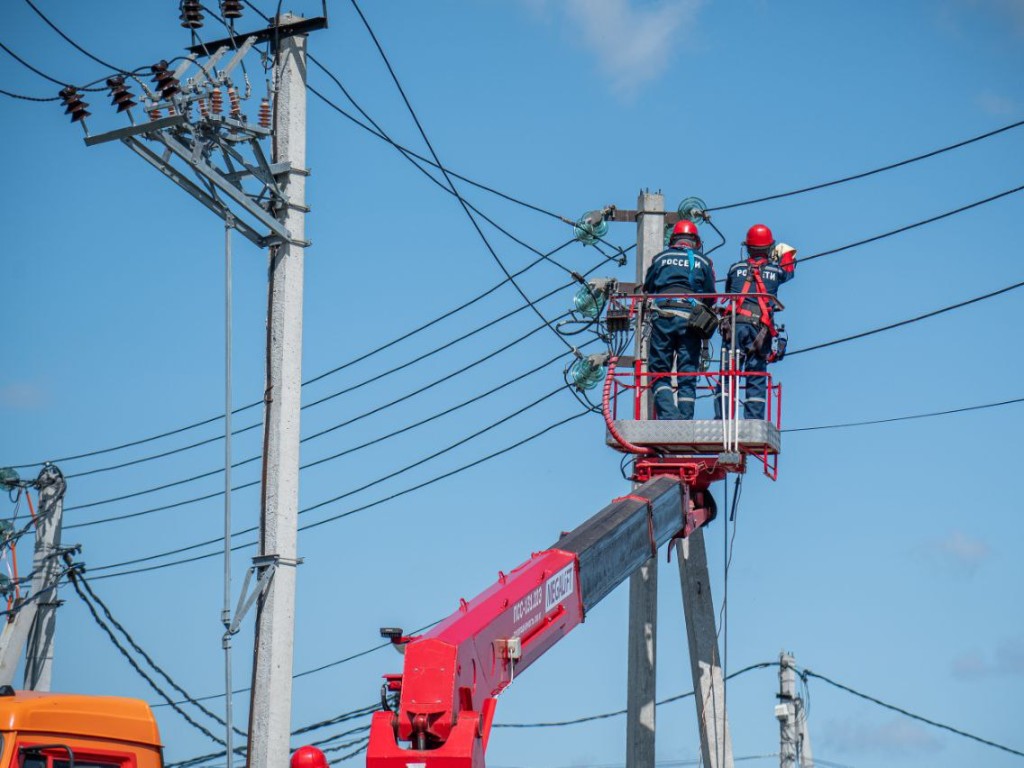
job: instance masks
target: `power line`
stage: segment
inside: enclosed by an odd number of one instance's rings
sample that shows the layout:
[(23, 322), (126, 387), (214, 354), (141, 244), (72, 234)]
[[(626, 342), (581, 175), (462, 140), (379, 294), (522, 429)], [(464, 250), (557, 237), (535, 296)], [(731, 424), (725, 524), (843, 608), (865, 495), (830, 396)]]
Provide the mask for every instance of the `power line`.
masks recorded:
[[(939, 309), (910, 319), (887, 325), (882, 327), (844, 338), (835, 340), (799, 350), (789, 354), (800, 354), (804, 352), (811, 351), (833, 345), (889, 330), (916, 322), (920, 320), (960, 308), (1001, 294), (1020, 287), (1024, 286), (1024, 281), (1013, 285), (985, 295)], [(97, 524), (100, 522), (105, 522), (148, 514), (153, 511), (162, 511), (162, 508), (155, 508), (152, 510), (146, 510), (142, 512), (130, 513), (127, 515), (106, 518), (101, 521), (93, 521), (89, 523), (78, 524), (79, 526)], [(320, 505), (335, 501), (371, 486), (366, 486), (351, 492), (347, 492), (344, 494)], [(810, 429), (829, 428), (827, 424), (822, 427), (808, 428), (803, 428), (798, 431), (806, 431)], [(238, 487), (239, 489), (256, 484), (255, 481)], [(204, 546), (217, 540), (211, 540), (195, 546)], [(890, 420), (876, 420), (868, 423), (882, 423)], [(452, 446), (449, 447), (434, 455), (435, 456), (450, 450)], [(209, 498), (217, 494), (212, 494), (205, 497), (200, 497), (200, 499)], [(411, 466), (400, 471), (403, 472), (407, 469), (411, 468)], [(978, 407), (972, 407), (971, 410), (976, 410)], [(130, 563), (118, 564), (121, 565), (126, 565)], [(547, 397), (553, 396), (554, 392)], [(957, 408), (952, 412), (957, 412)], [(891, 419), (894, 420), (903, 420), (901, 419)], [(493, 425), (487, 429), (493, 428)], [(330, 459), (324, 459), (322, 462)], [(917, 418), (915, 417), (906, 417), (909, 418)], [(244, 530), (242, 533), (248, 532)], [(538, 327), (535, 331), (540, 329)], [(393, 477), (394, 475), (388, 476)]]
[[(935, 216), (868, 238), (836, 248), (816, 253), (801, 259), (801, 263), (825, 256), (841, 252), (880, 240), (939, 220), (958, 213), (963, 212), (1018, 192), (1024, 189), (1024, 185), (1018, 187), (966, 205), (952, 211)], [(101, 450), (55, 460), (59, 463), (107, 452), (123, 447), (129, 447), (183, 431), (215, 421), (223, 416), (218, 416), (166, 433), (113, 448)], [(357, 358), (342, 366), (316, 378), (321, 378), (357, 361)], [(232, 412), (237, 413), (259, 404), (262, 401), (257, 401)], [(218, 437), (186, 447), (183, 450), (222, 438)], [(19, 468), (34, 466), (43, 462), (35, 462), (30, 464), (13, 465)], [(804, 349), (788, 353), (794, 355), (808, 350)], [(152, 457), (158, 458), (174, 452), (168, 452)], [(392, 345), (403, 339), (395, 339), (386, 346)], [(500, 283), (490, 290), (495, 290), (507, 280)], [(110, 468), (119, 468), (133, 462), (128, 463)], [(386, 347), (382, 347), (369, 354), (373, 354)], [(559, 247), (565, 247), (567, 243)]]
[[(401, 396), (376, 408), (361, 412), (355, 416), (304, 438), (299, 443), (304, 443), (391, 407), (408, 401), (409, 398), (433, 388), (484, 363), (534, 335), (545, 327), (541, 325), (516, 338), (489, 354), (475, 360), (455, 371), (416, 388), (412, 393)], [(66, 528), (83, 527), (111, 521), (143, 516), (156, 512), (179, 507), (221, 495), (223, 490), (166, 505), (162, 505), (144, 510), (66, 526)], [(153, 488), (146, 489), (123, 495), (69, 507), (65, 511), (78, 510), (141, 496), (157, 490), (194, 481), (224, 471), (217, 469), (198, 474), (185, 479)], [(251, 481), (233, 487), (232, 492), (257, 485), (259, 481)], [(254, 456), (234, 464), (232, 468), (257, 460), (260, 456)], [(362, 385), (360, 384), (329, 397), (347, 392)], [(303, 409), (318, 404), (325, 399), (308, 404)], [(488, 393), (477, 396), (476, 400), (483, 399)], [(256, 424), (245, 428), (247, 430), (260, 425)], [(305, 464), (301, 469), (314, 464)], [(344, 454), (338, 454), (335, 458)]]
[[(424, 331), (489, 296), (506, 284), (509, 279), (503, 279), (487, 290), (413, 329), (365, 353), (361, 354), (334, 368), (317, 375), (303, 383), (303, 386), (313, 383), (370, 358)], [(113, 452), (124, 449), (134, 447), (178, 434), (219, 421), (224, 418), (222, 413), (187, 425), (143, 438), (114, 446), (48, 460), (54, 463), (63, 463)], [(264, 403), (261, 399), (233, 409), (231, 415), (236, 415)], [(27, 468), (43, 464), (46, 460), (9, 465), (18, 469)], [(516, 273), (516, 277), (523, 274), (538, 264), (543, 260), (538, 258)], [(559, 251), (576, 241), (574, 237), (547, 253), (551, 255)], [(129, 462), (101, 469), (115, 469), (132, 464)], [(203, 441), (187, 448), (205, 444), (210, 441)], [(170, 455), (169, 452), (160, 454), (154, 458)], [(88, 473), (83, 472), (70, 477), (83, 476)], [(220, 434), (216, 439), (223, 439)]]
[(384, 50), (356, 0), (350, 0), (375, 45), (419, 132), (441, 172), (486, 248), (512, 285), (537, 316), (547, 324), (552, 333), (564, 344), (572, 350), (572, 345), (553, 327), (519, 285), (505, 266), (489, 241), (446, 169), (441, 165), (440, 160), (405, 92)]
[[(529, 729), (540, 728), (562, 727), (611, 718), (626, 714), (626, 708), (615, 711), (581, 717), (569, 720), (525, 723), (494, 723), (493, 728)], [(774, 661), (753, 664), (736, 671), (725, 676), (726, 681), (743, 675), (755, 670), (780, 666), (778, 661)], [(694, 696), (696, 692), (692, 690), (687, 692), (675, 695), (656, 702), (656, 706), (660, 706)]]
[[(343, 518), (383, 504), (453, 476), (513, 450), (542, 436), (547, 433), (581, 417), (589, 415), (590, 411), (582, 411), (547, 426), (533, 434), (499, 450), (452, 470), (384, 497), (323, 520), (299, 527), (301, 531)], [(222, 551), (218, 550), (213, 552), (167, 563), (94, 576), (93, 581), (157, 570), (222, 555)], [(254, 542), (233, 547), (232, 551), (255, 546)], [(217, 538), (190, 548), (221, 542), (223, 538)], [(107, 566), (100, 566), (91, 570), (119, 567), (123, 563)], [(171, 553), (165, 553), (145, 559), (156, 559)], [(253, 532), (256, 528), (250, 528), (245, 532)]]
[(868, 238), (833, 249), (820, 252), (804, 257), (797, 260), (801, 263), (848, 250), (905, 232), (966, 211), (1024, 190), (1024, 185), (1022, 185), (944, 213)]
[(66, 34), (59, 28), (30, 0), (24, 0), (34, 12), (52, 29), (62, 38), (80, 52), (95, 62), (118, 73), (129, 74), (129, 71), (110, 64), (99, 58), (85, 49)]
[[(107, 605), (100, 599), (86, 579), (84, 573), (80, 571), (74, 574), (81, 586), (85, 590), (92, 602), (99, 606), (107, 620), (120, 632), (122, 636), (129, 644), (146, 662), (159, 675), (179, 694), (185, 697), (183, 703), (191, 704), (220, 725), (226, 727), (225, 720), (207, 708), (191, 695), (174, 680), (170, 676), (138, 643), (123, 625), (115, 618)], [(245, 738), (246, 733), (235, 727), (234, 731)]]
[[(384, 377), (403, 372), (412, 364), (426, 359), (449, 349), (454, 345), (491, 328), (527, 308), (520, 306), (430, 350), (416, 355), (412, 360), (397, 364), (386, 370), (371, 376), (366, 376), (358, 382), (302, 405), (300, 409), (305, 410), (380, 381)], [(69, 478), (77, 478), (112, 471), (181, 453), (222, 440), (224, 435), (220, 434), (161, 452), (90, 470), (68, 475)], [(436, 380), (429, 385), (420, 387), (412, 394), (418, 394), (484, 362), (544, 328), (544, 324), (525, 335), (479, 359), (474, 363)], [(223, 470), (219, 468), (178, 481), (127, 496), (67, 508), (69, 511), (134, 496), (204, 478)], [(262, 422), (257, 422), (232, 431), (233, 437), (258, 428)], [(573, 284), (566, 283), (541, 296), (539, 300), (545, 300)], [(351, 422), (345, 422), (322, 432), (302, 438), (303, 443)], [(357, 358), (321, 376), (340, 370), (362, 360)], [(393, 405), (408, 399), (407, 395), (387, 405)], [(370, 414), (365, 412), (351, 421), (356, 421)], [(241, 464), (257, 460), (257, 456), (244, 460)], [(237, 409), (232, 412), (237, 413), (241, 409)]]
[(857, 180), (904, 166), (948, 152), (1020, 127), (1024, 125), (1024, 121), (1019, 121), (1002, 127), (956, 143), (919, 155), (864, 172), (787, 192), (762, 197), (726, 205), (709, 208), (708, 211), (720, 211), (793, 196)]
[(0, 94), (15, 99), (33, 102), (51, 102), (60, 100), (60, 96), (48, 97), (37, 97), (20, 94), (1, 89), (0, 90)]
[[(1020, 287), (1024, 286), (1024, 281), (994, 292), (962, 302), (909, 319), (851, 336), (817, 345), (796, 351), (790, 354), (797, 354), (818, 349), (836, 344), (889, 330), (956, 309), (990, 298)], [(309, 511), (325, 504), (334, 502), (365, 489), (414, 467), (440, 455), (452, 449), (455, 445), (451, 445), (432, 455), (421, 461), (408, 466), (397, 472), (356, 489), (353, 491), (349, 491), (339, 496), (315, 506), (308, 508), (302, 511)], [(163, 511), (163, 507), (158, 507), (150, 510), (112, 517), (68, 527), (79, 527), (117, 520), (140, 516), (144, 514), (148, 514), (154, 511)], [(314, 462), (314, 464), (322, 463), (345, 454), (347, 452), (341, 452), (343, 453)], [(469, 440), (498, 425), (493, 424), (468, 439)], [(200, 546), (205, 546), (218, 540), (214, 539), (193, 546), (192, 548)], [(795, 431), (806, 431), (810, 429), (830, 428), (826, 425), (822, 427), (803, 428)], [(254, 485), (258, 481), (254, 481), (240, 486), (237, 490)], [(889, 420), (877, 420), (867, 423), (881, 423), (892, 420), (903, 420), (901, 419), (891, 419)], [(562, 389), (560, 388), (542, 398), (542, 400), (552, 396)], [(200, 500), (213, 497), (218, 494), (211, 494), (204, 497), (199, 497)], [(127, 565), (132, 563), (126, 562), (108, 567), (118, 567), (122, 565)], [(525, 410), (541, 402), (537, 401), (524, 409)], [(238, 534), (240, 535), (255, 529), (249, 529)], [(177, 554), (183, 550), (178, 550), (171, 553), (165, 554)], [(179, 506), (184, 503), (190, 502), (183, 502), (173, 506)], [(92, 506), (101, 502), (96, 503), (83, 506)], [(969, 410), (976, 410), (978, 407), (973, 407)], [(522, 410), (513, 415), (517, 415), (523, 412)], [(954, 413), (960, 409), (954, 409)], [(916, 417), (906, 417), (909, 418), (918, 418)]]
[(989, 403), (926, 413), (879, 419), (804, 427), (782, 429), (781, 432), (785, 433), (837, 429), (913, 420), (986, 409), (1024, 402), (1024, 397)]
[[(507, 283), (509, 279), (503, 279), (493, 286), (475, 297), (412, 330), (401, 335), (367, 353), (351, 359), (345, 363), (308, 380), (305, 384), (311, 384), (325, 377), (333, 374), (371, 357), (415, 335), (469, 307), (496, 291)], [(555, 254), (574, 242), (575, 237), (547, 252), (548, 256)], [(538, 265), (542, 259), (538, 258), (514, 274), (518, 276)], [(515, 312), (522, 311), (523, 307), (519, 307)], [(499, 322), (495, 320), (490, 323)]]
[[(393, 647), (390, 640), (338, 660), (332, 661), (298, 673), (293, 674), (293, 680), (315, 674), (330, 668), (337, 667), (385, 648)], [(441, 618), (410, 632), (410, 635), (418, 635), (438, 624), (445, 619)], [(224, 693), (217, 693), (195, 698), (199, 701), (207, 701), (226, 697)], [(248, 687), (232, 690), (233, 695), (245, 693), (252, 689)], [(151, 703), (150, 707), (158, 707), (169, 706), (165, 703)]]
[[(351, 496), (391, 479), (465, 444), (536, 406), (563, 390), (561, 386), (531, 403), (467, 436), (453, 442), (441, 449), (400, 469), (329, 499), (299, 510), (300, 515)], [(96, 567), (92, 570), (104, 570), (144, 562), (187, 551), (222, 541), (222, 537), (215, 537), (208, 540), (155, 555), (146, 556), (110, 565)], [(236, 537), (257, 531), (259, 526), (252, 526), (231, 534)], [(314, 527), (326, 521), (314, 524), (302, 526), (298, 530)], [(236, 545), (235, 549), (252, 546), (252, 543)]]
[(30, 64), (15, 53), (2, 42), (0, 42), (0, 48), (22, 65), (37, 75), (59, 86), (65, 86), (69, 84), (52, 77)]
[[(431, 181), (447, 193), (457, 197), (458, 193), (438, 179), (418, 162), (420, 156), (395, 142), (357, 103), (334, 74), (328, 70), (313, 56), (307, 57), (334, 81), (357, 110), (372, 124), (373, 128), (362, 123), (314, 88), (307, 85), (308, 90), (337, 112), (368, 132), (391, 145)], [(466, 201), (467, 205), (478, 215), (496, 229), (518, 244), (536, 253), (541, 253), (504, 228), (474, 205)], [(555, 260), (545, 256), (544, 259), (571, 275), (572, 270)], [(438, 163), (423, 159), (423, 162), (443, 171)], [(521, 204), (537, 210), (534, 206), (515, 200)], [(563, 222), (570, 223), (566, 218), (558, 216)], [(501, 194), (507, 199), (513, 199)]]
[(816, 678), (850, 694), (912, 719), (955, 734), (974, 741), (1020, 757), (1024, 757), (1024, 751), (1017, 750), (948, 725), (915, 714), (907, 710), (888, 703), (847, 686), (815, 672), (805, 669), (800, 673), (803, 677)]
[[(408, 157), (421, 161), (439, 170), (446, 170), (448, 174), (477, 188), (495, 195), (518, 205), (570, 224), (565, 217), (462, 175), (447, 167), (442, 167), (436, 159), (432, 160), (409, 149), (395, 142), (361, 107), (342, 84), (335, 74), (311, 54), (307, 54), (307, 58), (333, 80), (349, 101), (377, 130), (372, 130), (339, 107), (333, 102), (311, 87), (306, 87), (327, 104), (358, 125), (393, 146)], [(259, 15), (267, 22), (271, 22), (271, 17), (265, 14), (249, 0), (243, 0), (244, 4)]]
[(111, 628), (105, 623), (80, 585), (74, 570), (69, 573), (70, 581), (97, 624), (132, 667), (150, 686), (163, 699), (192, 726), (216, 743), (223, 745), (224, 741), (216, 736), (207, 728), (195, 720), (183, 709), (174, 703), (173, 700), (139, 664), (119, 641)]
[[(394, 141), (358, 104), (334, 73), (313, 56), (309, 54), (308, 58), (330, 78), (359, 112), (372, 124), (372, 128), (356, 118), (312, 86), (307, 85), (307, 89), (335, 111), (369, 133), (391, 145), (413, 162), (419, 161), (439, 170), (446, 170), (449, 175), (482, 190), (526, 208), (556, 219), (564, 223), (572, 223), (562, 215), (552, 212), (462, 175)], [(418, 165), (416, 166), (436, 183), (442, 183)], [(451, 192), (450, 188), (445, 187), (446, 191)]]
[[(405, 433), (462, 409), (524, 379), (566, 357), (566, 353), (562, 352), (530, 370), (509, 379), (487, 391), (422, 419), (329, 456), (307, 462), (299, 469), (307, 469), (364, 449)], [(117, 515), (90, 521), (63, 526), (66, 529), (86, 527), (148, 514), (152, 511), (163, 511), (163, 508), (155, 508), (125, 515)], [(161, 486), (136, 492), (134, 496), (186, 483), (220, 473), (223, 469), (214, 470)], [(400, 398), (340, 423), (331, 429), (351, 424), (360, 419), (403, 401), (404, 400)], [(232, 464), (233, 469), (260, 459), (262, 455), (256, 455)], [(242, 490), (257, 484), (255, 481), (232, 487), (232, 491)], [(300, 443), (318, 437), (321, 433), (301, 439)], [(199, 500), (205, 500), (210, 496), (201, 496)], [(115, 501), (118, 499), (109, 499), (105, 501)]]
[(1024, 280), (995, 291), (904, 320), (852, 335), (807, 347), (790, 352), (787, 356), (792, 356), (840, 344), (904, 326), (992, 298), (1017, 289), (1024, 286)]

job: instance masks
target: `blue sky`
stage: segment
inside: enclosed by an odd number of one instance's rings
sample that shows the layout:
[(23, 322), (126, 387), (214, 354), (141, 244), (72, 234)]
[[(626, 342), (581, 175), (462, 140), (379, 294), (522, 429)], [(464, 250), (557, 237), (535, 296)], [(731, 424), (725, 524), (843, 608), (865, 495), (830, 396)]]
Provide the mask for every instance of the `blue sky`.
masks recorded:
[[(640, 188), (663, 189), (670, 207), (689, 194), (723, 205), (856, 173), (1015, 122), (1024, 114), (1024, 5), (1015, 0), (883, 3), (647, 2), (628, 0), (415, 3), (362, 4), (444, 164), (519, 199), (572, 218), (607, 203), (633, 208)], [(728, 587), (728, 658), (733, 670), (792, 649), (800, 664), (884, 700), (1021, 750), (1024, 576), (1016, 405), (933, 419), (787, 435), (778, 483), (752, 473), (745, 484)], [(0, 375), (1, 465), (84, 453), (156, 434), (223, 412), (222, 224), (119, 144), (87, 148), (56, 105), (1, 99), (6, 156), (3, 324), (10, 342)], [(305, 389), (304, 402), (370, 382), (302, 413), (307, 436), (397, 399), (398, 404), (303, 445), (303, 463), (357, 446), (476, 396), (555, 357), (562, 343), (542, 330), (500, 354), (494, 351), (540, 325), (528, 311), (494, 322), (522, 302), (508, 285), (451, 318), (370, 357), (369, 352), (498, 283), (503, 276), (459, 207), (394, 150), (311, 97), (305, 312), (304, 378), (357, 361)], [(626, 489), (598, 418), (587, 416), (469, 471), (301, 535), (295, 670), (307, 670), (375, 646), (380, 625), (416, 627), (439, 618)], [(1013, 292), (915, 325), (786, 360), (774, 373), (785, 385), (784, 425), (799, 427), (943, 410), (1024, 396), (1016, 334), (1021, 295)], [(1017, 194), (920, 229), (808, 263), (784, 289), (791, 346), (800, 348), (906, 318), (1019, 282), (1021, 197)], [(197, 696), (221, 690), (219, 558), (106, 580), (102, 566), (216, 537), (221, 529), (219, 498), (66, 532), (64, 541), (80, 543), (96, 589), (147, 650)], [(737, 255), (745, 228), (762, 221), (804, 255), (823, 251), (941, 213), (1021, 185), (1023, 136), (1018, 129), (925, 162), (827, 190), (724, 212), (715, 217), (730, 243), (714, 255), (720, 274)], [(310, 506), (392, 473), (450, 444), (445, 455), (303, 516), (313, 522), (383, 498), (513, 443), (579, 411), (564, 390), (471, 442), (465, 437), (553, 391), (563, 382), (560, 361), (442, 419), (304, 471), (300, 505)], [(619, 709), (625, 702), (626, 595), (619, 589), (500, 699), (499, 723), (563, 719)], [(1019, 759), (911, 721), (812, 681), (810, 725), (817, 756), (852, 766), (1015, 765)], [(40, 8), (85, 48), (127, 69), (176, 55), (189, 41), (173, 3), (41, 3)], [(219, 491), (220, 475), (119, 502), (72, 509), (217, 469), (223, 455), (216, 444), (69, 481), (67, 525), (137, 512)], [(330, 3), (331, 28), (312, 37), (309, 47), (395, 140), (423, 152), (415, 127), (350, 4)], [(554, 768), (623, 762), (624, 722), (619, 718), (571, 728), (496, 732), (487, 756), (492, 765)], [(55, 687), (156, 699), (97, 629), (70, 590), (60, 616)], [(266, 255), (235, 237), (235, 403), (258, 400), (263, 386)], [(295, 682), (295, 727), (373, 702), (383, 673), (399, 671), (401, 659), (386, 649)], [(89, 81), (107, 72), (69, 47), (21, 2), (13, 2), (0, 41), (57, 80)], [(736, 755), (759, 755), (777, 750), (773, 671), (758, 671), (730, 683), (729, 706)], [(661, 566), (658, 697), (690, 689), (676, 568)], [(546, 252), (572, 235), (560, 222), (463, 184), (465, 196), (518, 238)], [(688, 760), (699, 753), (693, 705), (682, 701), (659, 710), (659, 760)], [(218, 423), (130, 450), (61, 464), (69, 476), (217, 436)], [(165, 707), (158, 710), (169, 761), (210, 751), (211, 744)], [(2, 54), (3, 89), (48, 97), (58, 89)], [(522, 276), (523, 289), (536, 298), (568, 282), (564, 270), (544, 262)], [(486, 226), (485, 232), (508, 268), (526, 267), (534, 254)], [(259, 493), (252, 487), (234, 495), (236, 529), (256, 524)], [(722, 594), (723, 525), (707, 530), (716, 601)], [(558, 254), (566, 267), (595, 268), (601, 255), (576, 243)], [(90, 99), (94, 132), (119, 125), (101, 92)], [(342, 92), (313, 67), (309, 83), (351, 112)], [(564, 312), (573, 291), (566, 287), (539, 305), (550, 318)], [(247, 674), (251, 632), (238, 636), (236, 680)], [(256, 428), (235, 440), (236, 457), (259, 453)], [(235, 471), (236, 485), (259, 478), (255, 461)], [(235, 553), (236, 592), (252, 549)], [(617, 224), (609, 238), (626, 247), (635, 231)], [(629, 279), (634, 264), (596, 271)], [(235, 418), (239, 427), (258, 421), (255, 408)]]

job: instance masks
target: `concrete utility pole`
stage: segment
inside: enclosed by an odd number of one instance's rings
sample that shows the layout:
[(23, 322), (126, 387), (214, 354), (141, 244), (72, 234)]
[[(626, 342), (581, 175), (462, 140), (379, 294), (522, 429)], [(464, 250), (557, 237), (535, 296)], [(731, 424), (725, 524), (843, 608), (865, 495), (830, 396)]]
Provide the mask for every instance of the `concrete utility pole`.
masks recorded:
[(66, 482), (56, 465), (44, 465), (34, 485), (40, 489), (40, 502), (36, 517), (36, 529), (32, 576), (29, 596), (21, 604), (0, 633), (0, 685), (11, 685), (23, 650), (27, 649), (23, 684), (25, 689), (49, 691), (51, 682), (56, 610), (59, 605), (57, 598), (57, 585), (61, 572), (59, 560), (64, 493), (66, 489)]
[(702, 763), (705, 768), (733, 768), (733, 752), (727, 719), (724, 686), (704, 539), (703, 529), (697, 529), (686, 538), (677, 541), (677, 552), (693, 684), (701, 743)]
[(35, 603), (36, 609), (29, 632), (23, 683), (26, 690), (49, 691), (51, 687), (57, 609), (61, 603), (58, 599), (58, 590), (61, 568), (58, 556), (60, 552), (64, 495), (67, 481), (54, 465), (45, 465), (37, 480), (40, 490), (40, 500), (37, 518), (32, 595), (40, 594)]
[[(652, 557), (629, 578), (629, 600), (627, 698), (626, 768), (653, 768), (655, 761), (657, 595), (657, 557)], [(637, 205), (637, 237), (636, 282), (642, 285), (647, 270), (654, 256), (664, 248), (664, 195), (647, 191), (640, 193)], [(635, 352), (636, 359), (646, 359), (647, 352), (642, 336), (643, 318), (638, 313)], [(650, 402), (645, 394), (640, 409), (649, 416)]]
[[(275, 101), (273, 163), (290, 163), (290, 169), (281, 180), (282, 191), (289, 204), (277, 216), (291, 235), (291, 241), (271, 247), (269, 259), (269, 301), (267, 331), (267, 375), (264, 418), (265, 428), (260, 553), (256, 566), (276, 569), (267, 590), (258, 598), (247, 760), (249, 768), (279, 768), (289, 761), (297, 543), (304, 248), (300, 243), (304, 241), (306, 136), (306, 35), (283, 37), (277, 55), (277, 92)], [(278, 24), (297, 20), (286, 15)]]
[(780, 655), (780, 668), (779, 677), (780, 685), (778, 697), (779, 701), (775, 708), (775, 713), (780, 725), (780, 768), (813, 768), (813, 759), (806, 717), (802, 700), (797, 693), (795, 660), (792, 654), (783, 651)]

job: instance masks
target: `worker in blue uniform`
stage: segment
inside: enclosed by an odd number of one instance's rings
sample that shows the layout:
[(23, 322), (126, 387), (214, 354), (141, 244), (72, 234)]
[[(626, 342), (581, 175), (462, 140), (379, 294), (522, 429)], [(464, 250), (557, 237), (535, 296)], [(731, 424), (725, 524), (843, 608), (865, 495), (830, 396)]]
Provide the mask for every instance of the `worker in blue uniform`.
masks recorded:
[[(747, 258), (732, 265), (727, 273), (725, 292), (731, 294), (753, 294), (748, 298), (735, 298), (729, 302), (728, 313), (722, 313), (720, 329), (722, 333), (724, 350), (729, 349), (732, 324), (731, 312), (735, 310), (735, 350), (740, 354), (737, 369), (750, 373), (766, 373), (767, 365), (778, 356), (772, 349), (772, 342), (778, 333), (774, 320), (774, 304), (768, 296), (777, 297), (779, 286), (793, 278), (796, 266), (796, 249), (781, 243), (776, 243), (770, 229), (761, 223), (751, 227), (743, 244), (747, 250)], [(761, 419), (765, 418), (767, 377), (762, 375), (745, 376), (744, 401), (744, 418), (749, 419)], [(721, 419), (723, 410), (721, 379), (715, 393), (715, 419)]]
[[(648, 357), (648, 372), (653, 373), (697, 373), (703, 336), (691, 321), (708, 317), (714, 299), (656, 298), (652, 302), (652, 326)], [(715, 279), (712, 261), (702, 253), (702, 245), (696, 225), (688, 220), (682, 220), (675, 225), (670, 235), (669, 247), (655, 256), (646, 274), (643, 287), (647, 294), (715, 294)], [(693, 419), (695, 410), (696, 376), (677, 376), (677, 388), (673, 389), (671, 375), (654, 379), (653, 390), (655, 411), (658, 419)]]

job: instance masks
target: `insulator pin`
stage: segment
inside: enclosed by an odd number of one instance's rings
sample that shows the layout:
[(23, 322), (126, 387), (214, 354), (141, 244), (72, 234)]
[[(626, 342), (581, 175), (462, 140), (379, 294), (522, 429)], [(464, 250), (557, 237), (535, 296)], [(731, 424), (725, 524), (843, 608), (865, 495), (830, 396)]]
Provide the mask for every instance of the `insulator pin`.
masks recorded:
[(107, 79), (105, 84), (110, 88), (111, 104), (117, 107), (117, 112), (120, 113), (138, 105), (133, 99), (133, 97), (125, 83), (124, 76), (118, 75)]
[(226, 19), (236, 19), (242, 17), (243, 5), (241, 0), (221, 0), (220, 5), (222, 16)]
[(574, 227), (574, 232), (576, 239), (586, 245), (593, 245), (606, 235), (608, 230), (608, 222), (605, 220), (603, 211), (590, 211), (580, 218), (576, 223)]
[(179, 17), (181, 21), (181, 26), (188, 29), (197, 29), (203, 27), (204, 19), (201, 3), (197, 0), (183, 0), (180, 5), (181, 13)]
[(65, 114), (71, 115), (71, 122), (79, 122), (84, 120), (84, 118), (91, 115), (87, 110), (88, 104), (83, 99), (74, 86), (67, 86), (60, 91), (59, 95), (65, 107)]
[(177, 79), (169, 69), (169, 64), (165, 59), (151, 66), (151, 70), (153, 77), (152, 79), (161, 95), (164, 100), (168, 100), (175, 94), (180, 92), (180, 86)]
[(232, 118), (239, 119), (241, 115), (240, 104), (240, 99), (237, 90), (234, 86), (228, 86), (228, 96), (231, 107), (230, 114)]

